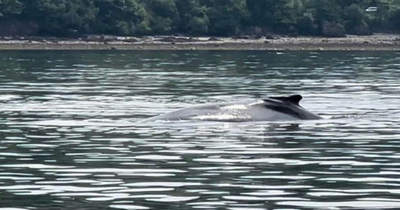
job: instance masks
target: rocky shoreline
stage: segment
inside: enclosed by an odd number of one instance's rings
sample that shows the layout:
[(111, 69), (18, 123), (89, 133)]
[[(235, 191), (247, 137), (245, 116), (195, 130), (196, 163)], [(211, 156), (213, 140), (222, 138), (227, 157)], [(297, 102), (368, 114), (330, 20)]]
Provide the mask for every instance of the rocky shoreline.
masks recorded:
[(133, 37), (104, 36), (98, 35), (87, 36), (82, 38), (71, 39), (40, 37), (0, 37), (0, 50), (400, 50), (400, 35), (394, 34), (376, 34), (368, 36), (349, 36), (342, 38), (304, 37), (287, 37), (277, 36), (255, 37), (245, 36), (228, 38), (206, 37), (163, 36)]

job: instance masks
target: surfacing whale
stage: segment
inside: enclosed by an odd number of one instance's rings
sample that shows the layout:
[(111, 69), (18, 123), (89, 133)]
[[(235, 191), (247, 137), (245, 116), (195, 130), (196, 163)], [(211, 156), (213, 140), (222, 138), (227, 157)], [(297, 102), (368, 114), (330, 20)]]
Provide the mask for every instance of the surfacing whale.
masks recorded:
[(235, 122), (258, 121), (268, 121), (291, 120), (312, 120), (321, 119), (321, 117), (308, 111), (298, 104), (303, 97), (300, 95), (294, 95), (287, 97), (270, 97), (257, 101), (238, 103), (207, 104), (190, 107), (146, 119), (145, 122), (158, 121), (170, 121), (191, 120), (214, 121), (231, 121)]

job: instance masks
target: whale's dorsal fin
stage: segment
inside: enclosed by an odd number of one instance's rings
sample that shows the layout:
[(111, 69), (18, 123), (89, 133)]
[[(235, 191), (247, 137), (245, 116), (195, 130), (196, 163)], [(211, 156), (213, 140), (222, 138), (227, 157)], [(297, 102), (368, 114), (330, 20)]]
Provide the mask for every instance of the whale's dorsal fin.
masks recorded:
[(277, 100), (286, 101), (290, 102), (294, 104), (299, 105), (299, 103), (303, 97), (300, 95), (292, 95), (288, 97), (269, 97), (269, 98)]

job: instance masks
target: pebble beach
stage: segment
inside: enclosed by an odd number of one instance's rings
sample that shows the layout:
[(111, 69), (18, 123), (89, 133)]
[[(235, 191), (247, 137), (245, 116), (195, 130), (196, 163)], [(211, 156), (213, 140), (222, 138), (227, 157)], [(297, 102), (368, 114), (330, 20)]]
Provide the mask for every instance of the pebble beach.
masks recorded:
[(373, 34), (375, 35), (363, 36), (347, 35), (346, 37), (340, 38), (310, 37), (293, 37), (275, 36), (259, 37), (255, 38), (247, 36), (237, 37), (196, 37), (174, 36), (124, 37), (95, 35), (79, 38), (70, 39), (64, 38), (26, 37), (20, 37), (16, 38), (10, 37), (0, 37), (0, 50), (274, 50), (278, 51), (283, 50), (382, 50), (400, 50), (400, 35), (396, 34)]

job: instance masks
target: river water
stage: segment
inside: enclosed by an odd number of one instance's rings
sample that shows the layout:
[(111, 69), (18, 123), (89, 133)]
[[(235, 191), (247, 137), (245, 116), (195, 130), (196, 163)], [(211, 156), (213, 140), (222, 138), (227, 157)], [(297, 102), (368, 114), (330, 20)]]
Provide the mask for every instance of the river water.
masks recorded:
[[(60, 209), (232, 209), (237, 210), (274, 209), (400, 209), (400, 52), (277, 52), (255, 51), (106, 51), (99, 52), (25, 51), (2, 51), (0, 58), (0, 209), (37, 209), (41, 210)], [(232, 102), (274, 96), (282, 96), (301, 93), (304, 98), (301, 104), (309, 110), (322, 116), (324, 120), (308, 121), (252, 122), (241, 123), (227, 122), (165, 122), (143, 123), (139, 120), (177, 109), (203, 103)]]

